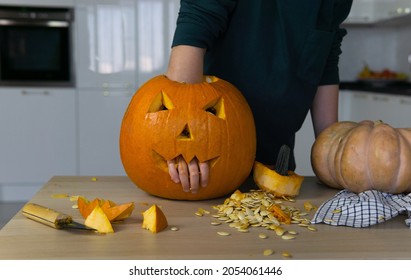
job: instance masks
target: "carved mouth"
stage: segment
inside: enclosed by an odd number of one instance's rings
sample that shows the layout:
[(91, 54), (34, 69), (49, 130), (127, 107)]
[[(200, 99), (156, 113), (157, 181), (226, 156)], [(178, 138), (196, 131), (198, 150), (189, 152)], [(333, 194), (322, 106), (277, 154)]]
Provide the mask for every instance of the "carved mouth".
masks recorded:
[[(154, 162), (155, 165), (159, 168), (167, 172), (168, 172), (168, 170), (167, 159), (165, 158), (160, 154), (154, 150), (152, 150), (152, 155)], [(210, 167), (210, 169), (214, 167), (218, 161), (220, 157), (221, 156), (217, 156), (208, 160)]]

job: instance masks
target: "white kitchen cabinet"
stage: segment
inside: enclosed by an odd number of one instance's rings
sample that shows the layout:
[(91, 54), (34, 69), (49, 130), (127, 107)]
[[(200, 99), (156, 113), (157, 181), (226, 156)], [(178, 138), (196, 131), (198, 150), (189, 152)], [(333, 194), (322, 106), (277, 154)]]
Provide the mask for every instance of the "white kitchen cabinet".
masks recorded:
[(9, 88), (0, 88), (0, 125), (1, 129), (0, 146), (0, 185), (17, 184), (35, 184), (42, 185), (55, 175), (76, 175), (76, 138), (75, 89), (47, 89), (29, 88), (25, 89)]
[(353, 2), (351, 11), (349, 15), (345, 21), (345, 24), (350, 25), (365, 25), (388, 26), (402, 25), (411, 23), (411, 4), (409, 0), (355, 0)]
[(119, 152), (119, 135), (122, 119), (126, 109), (134, 93), (132, 89), (113, 89), (109, 90), (89, 89), (78, 89), (79, 103), (79, 171), (80, 175), (125, 175), (121, 162)]
[(77, 86), (79, 88), (132, 88), (137, 84), (136, 77), (136, 12), (135, 5), (136, 1), (130, 0), (82, 0), (76, 2), (75, 9), (75, 35), (76, 56), (75, 63)]
[(397, 127), (410, 128), (411, 128), (411, 97), (409, 96), (399, 96), (398, 99), (399, 106), (398, 107), (398, 118)]

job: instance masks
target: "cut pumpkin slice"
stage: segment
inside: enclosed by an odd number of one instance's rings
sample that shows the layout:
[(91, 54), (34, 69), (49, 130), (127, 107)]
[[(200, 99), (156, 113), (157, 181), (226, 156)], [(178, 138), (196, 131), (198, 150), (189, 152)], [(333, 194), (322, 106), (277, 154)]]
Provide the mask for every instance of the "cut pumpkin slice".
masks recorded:
[(164, 214), (160, 208), (155, 204), (153, 204), (149, 209), (144, 212), (143, 213), (143, 219), (142, 228), (147, 229), (153, 233), (157, 233), (167, 228), (168, 224), (167, 220)]
[(104, 212), (101, 207), (97, 205), (92, 212), (88, 216), (85, 221), (85, 225), (92, 228), (96, 229), (98, 233), (114, 233), (113, 227), (112, 227), (111, 223)]
[(261, 189), (278, 197), (294, 197), (298, 195), (302, 183), (305, 177), (299, 175), (292, 171), (288, 171), (288, 175), (284, 176), (279, 174), (265, 165), (259, 162), (255, 161), (253, 171), (253, 175), (254, 181), (260, 189)]
[(90, 202), (85, 198), (80, 196), (77, 202), (79, 210), (82, 216), (86, 219), (94, 209), (96, 206), (100, 206), (108, 218), (111, 222), (123, 220), (131, 215), (134, 208), (134, 203), (132, 202), (117, 205), (116, 203), (110, 200), (99, 199), (97, 198)]
[(113, 202), (109, 200), (108, 200), (103, 203), (101, 207), (111, 222), (124, 220), (125, 219), (129, 217), (134, 209), (134, 203), (132, 202), (117, 205)]

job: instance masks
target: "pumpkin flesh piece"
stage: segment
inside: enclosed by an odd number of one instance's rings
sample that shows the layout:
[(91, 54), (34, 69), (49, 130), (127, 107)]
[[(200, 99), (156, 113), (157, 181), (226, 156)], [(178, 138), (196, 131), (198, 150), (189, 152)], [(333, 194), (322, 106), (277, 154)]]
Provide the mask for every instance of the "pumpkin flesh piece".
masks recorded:
[(143, 219), (142, 228), (146, 229), (152, 232), (153, 233), (157, 233), (167, 228), (168, 224), (167, 220), (162, 210), (155, 204), (150, 207), (150, 208), (143, 212)]
[(112, 226), (109, 220), (104, 212), (100, 206), (96, 206), (92, 212), (88, 216), (85, 221), (85, 225), (91, 228), (95, 229), (100, 233), (113, 233), (114, 231)]
[(261, 163), (256, 161), (254, 165), (253, 177), (255, 182), (259, 188), (274, 195), (278, 197), (286, 196), (287, 197), (293, 197), (298, 196), (301, 185), (303, 181), (304, 177), (297, 174), (289, 170), (287, 176), (280, 175), (280, 174)]

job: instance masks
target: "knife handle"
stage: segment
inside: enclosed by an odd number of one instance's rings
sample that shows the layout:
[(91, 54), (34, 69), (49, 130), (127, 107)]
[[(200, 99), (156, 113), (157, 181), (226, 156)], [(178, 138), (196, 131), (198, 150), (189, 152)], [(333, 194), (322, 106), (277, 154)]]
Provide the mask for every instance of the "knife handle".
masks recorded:
[(61, 213), (52, 209), (37, 204), (31, 203), (27, 203), (22, 210), (22, 214), (28, 218), (46, 225), (54, 228), (59, 229), (63, 227), (63, 225), (68, 224), (72, 222), (72, 217), (66, 214)]

